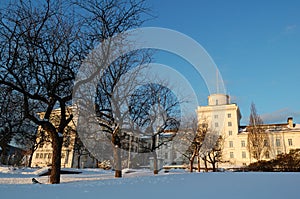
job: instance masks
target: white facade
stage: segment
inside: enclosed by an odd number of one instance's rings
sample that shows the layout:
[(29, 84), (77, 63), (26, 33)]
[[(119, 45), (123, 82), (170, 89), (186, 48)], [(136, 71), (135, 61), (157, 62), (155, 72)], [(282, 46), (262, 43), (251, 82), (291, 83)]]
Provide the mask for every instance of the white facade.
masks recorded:
[[(198, 124), (207, 123), (210, 129), (220, 134), (224, 139), (222, 155), (224, 161), (228, 163), (219, 164), (219, 167), (237, 167), (244, 166), (256, 161), (258, 161), (252, 158), (247, 148), (247, 141), (248, 137), (247, 126), (241, 127), (240, 124), (241, 114), (238, 105), (230, 102), (229, 96), (224, 94), (213, 94), (208, 97), (208, 106), (200, 106), (197, 108)], [(300, 125), (294, 124), (292, 118), (289, 118), (287, 123), (277, 124), (268, 124), (262, 125), (268, 134), (269, 146), (264, 152), (262, 160), (268, 160), (276, 158), (277, 155), (281, 153), (287, 153), (292, 149), (300, 148)]]
[(238, 141), (237, 135), (239, 131), (240, 122), (241, 116), (242, 118), (238, 105), (230, 103), (230, 99), (228, 95), (222, 94), (213, 94), (208, 97), (208, 106), (199, 106), (197, 110), (198, 124), (207, 123), (210, 130), (220, 134), (224, 139), (224, 147), (222, 152), (224, 160), (231, 160), (230, 163), (237, 164), (236, 160), (238, 155), (235, 151), (234, 147)]

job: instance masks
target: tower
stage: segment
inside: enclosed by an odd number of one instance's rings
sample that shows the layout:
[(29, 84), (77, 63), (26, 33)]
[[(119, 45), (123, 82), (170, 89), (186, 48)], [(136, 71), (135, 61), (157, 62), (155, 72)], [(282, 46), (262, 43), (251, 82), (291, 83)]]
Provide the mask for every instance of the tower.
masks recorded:
[(209, 130), (217, 133), (223, 137), (224, 147), (222, 153), (224, 160), (228, 160), (234, 164), (236, 155), (234, 150), (234, 146), (237, 145), (238, 139), (237, 137), (240, 123), (241, 115), (239, 108), (236, 104), (230, 102), (230, 97), (225, 94), (212, 94), (208, 96), (208, 106), (199, 106), (197, 109), (198, 124), (200, 125), (204, 123), (208, 125)]

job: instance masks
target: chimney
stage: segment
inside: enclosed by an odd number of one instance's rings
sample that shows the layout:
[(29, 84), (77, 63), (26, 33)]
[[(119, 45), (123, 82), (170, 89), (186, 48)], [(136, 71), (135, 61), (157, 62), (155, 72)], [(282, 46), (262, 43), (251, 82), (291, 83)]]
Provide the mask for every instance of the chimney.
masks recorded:
[(293, 117), (289, 117), (287, 121), (288, 122), (288, 126), (291, 128), (293, 128)]

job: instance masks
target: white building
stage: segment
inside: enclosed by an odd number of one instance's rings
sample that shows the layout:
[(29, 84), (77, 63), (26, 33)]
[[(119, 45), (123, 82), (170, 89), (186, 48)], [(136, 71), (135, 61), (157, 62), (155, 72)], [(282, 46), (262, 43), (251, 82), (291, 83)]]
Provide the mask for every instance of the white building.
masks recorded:
[[(247, 147), (248, 134), (247, 130), (247, 126), (240, 126), (241, 113), (237, 104), (231, 103), (228, 95), (222, 94), (213, 94), (208, 97), (208, 106), (200, 106), (197, 108), (198, 124), (206, 123), (212, 131), (219, 133), (224, 139), (222, 155), (224, 161), (228, 163), (219, 164), (219, 167), (237, 167), (244, 166), (256, 161), (250, 154)], [(293, 124), (293, 119), (289, 118), (287, 123), (275, 124), (266, 124), (262, 125), (268, 136), (268, 146), (263, 153), (262, 160), (268, 160), (276, 158), (276, 155), (283, 153), (287, 153), (292, 149), (300, 148), (300, 124)]]
[(208, 128), (222, 136), (224, 139), (224, 148), (222, 153), (224, 159), (229, 160), (233, 160), (236, 158), (238, 158), (237, 155), (232, 147), (238, 140), (237, 133), (238, 135), (239, 130), (241, 115), (239, 108), (236, 104), (230, 103), (230, 99), (228, 95), (222, 94), (213, 94), (208, 97), (208, 106), (200, 106), (197, 108), (198, 124), (206, 123), (208, 124)]

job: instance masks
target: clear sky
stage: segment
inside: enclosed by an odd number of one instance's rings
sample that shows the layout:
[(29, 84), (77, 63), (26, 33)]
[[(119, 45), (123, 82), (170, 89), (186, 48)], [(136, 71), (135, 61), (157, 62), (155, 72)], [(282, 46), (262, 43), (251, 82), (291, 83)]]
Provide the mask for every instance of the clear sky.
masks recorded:
[[(202, 45), (210, 55), (218, 67), (221, 73), (226, 86), (227, 92), (231, 97), (232, 101), (239, 105), (243, 117), (241, 121), (242, 124), (247, 124), (251, 102), (255, 103), (258, 112), (263, 118), (265, 123), (286, 122), (288, 116), (293, 116), (295, 123), (300, 123), (300, 94), (299, 90), (300, 76), (300, 1), (296, 0), (279, 1), (279, 0), (255, 0), (249, 1), (233, 0), (154, 0), (148, 2), (154, 12), (156, 17), (150, 21), (146, 22), (144, 26), (151, 26), (169, 28), (183, 33), (194, 39)], [(156, 61), (166, 63), (175, 67), (186, 63), (179, 61), (174, 61), (172, 57), (164, 56), (158, 56)], [(196, 94), (200, 97), (200, 105), (206, 105), (207, 90)], [(191, 81), (194, 86), (198, 84), (201, 85), (201, 79), (193, 79), (191, 75)]]
[[(162, 27), (172, 29), (187, 35), (202, 45), (215, 62), (221, 73), (226, 86), (227, 92), (231, 97), (231, 101), (238, 104), (243, 117), (240, 123), (247, 124), (251, 102), (255, 103), (258, 112), (263, 118), (265, 123), (286, 122), (288, 116), (293, 116), (295, 123), (300, 123), (300, 8), (300, 0), (253, 0), (249, 1), (243, 0), (147, 0), (147, 4), (151, 7), (155, 18), (146, 22), (143, 26)], [(203, 80), (190, 72), (188, 79), (196, 90), (200, 105), (206, 105), (208, 92), (205, 88)], [(157, 63), (165, 64), (176, 69), (189, 64), (175, 57), (161, 53), (156, 59)], [(1, 4), (5, 5), (8, 1), (1, 0)]]

